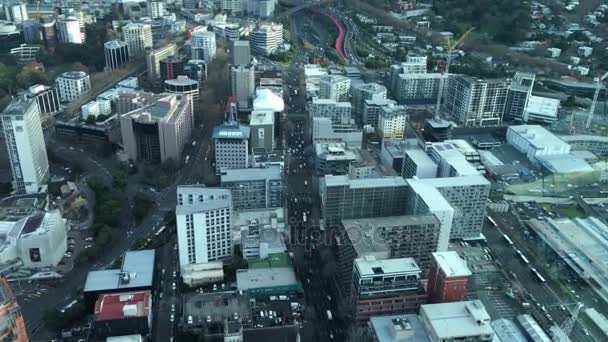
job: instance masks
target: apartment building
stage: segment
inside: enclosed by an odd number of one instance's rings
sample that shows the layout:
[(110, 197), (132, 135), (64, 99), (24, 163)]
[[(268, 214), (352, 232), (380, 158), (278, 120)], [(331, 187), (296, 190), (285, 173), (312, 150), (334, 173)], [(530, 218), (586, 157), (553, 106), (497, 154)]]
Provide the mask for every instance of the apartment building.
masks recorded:
[(505, 109), (509, 87), (509, 83), (502, 79), (478, 79), (467, 76), (459, 75), (448, 78), (443, 105), (443, 109), (450, 114), (452, 119), (464, 127), (492, 126), (496, 126), (501, 123)]
[(284, 203), (284, 186), (282, 178), (281, 166), (271, 166), (266, 168), (227, 169), (222, 172), (221, 177), (221, 187), (227, 189), (231, 190), (234, 210), (270, 209), (282, 207)]

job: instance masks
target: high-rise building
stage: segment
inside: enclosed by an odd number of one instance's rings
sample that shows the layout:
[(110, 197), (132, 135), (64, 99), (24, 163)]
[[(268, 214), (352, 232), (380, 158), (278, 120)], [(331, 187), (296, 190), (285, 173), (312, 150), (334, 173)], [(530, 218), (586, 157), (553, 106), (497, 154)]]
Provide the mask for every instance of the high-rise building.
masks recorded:
[(146, 50), (146, 59), (148, 78), (153, 80), (160, 78), (160, 61), (170, 56), (173, 56), (177, 54), (177, 46), (173, 43), (169, 44), (157, 49), (150, 49)]
[(61, 109), (58, 96), (56, 91), (54, 88), (38, 84), (39, 85), (34, 85), (28, 88), (26, 95), (30, 98), (35, 98), (38, 106), (39, 111), (41, 115), (53, 115), (58, 113)]
[(363, 84), (356, 85), (351, 88), (353, 111), (354, 116), (359, 120), (362, 120), (362, 116), (364, 112), (364, 106), (366, 101), (381, 101), (386, 99), (387, 95), (387, 91), (386, 87), (377, 83), (361, 83)]
[(313, 143), (328, 142), (345, 142), (349, 148), (361, 148), (362, 144), (363, 134), (362, 130), (358, 128), (355, 123), (349, 123), (345, 124), (339, 123), (334, 123), (330, 117), (312, 117), (313, 135)]
[(114, 70), (119, 68), (129, 62), (129, 55), (127, 43), (121, 41), (115, 40), (104, 43), (105, 65), (107, 70)]
[(491, 325), (491, 319), (482, 302), (478, 300), (447, 303), (421, 305), (419, 315), (427, 331), (431, 342), (459, 341), (478, 342), (489, 342), (494, 340), (494, 331)]
[(274, 150), (275, 144), (274, 134), (275, 130), (275, 113), (267, 110), (258, 111), (254, 110), (251, 114), (250, 126), (251, 130), (251, 140), (250, 144), (253, 152), (269, 152)]
[(24, 41), (28, 44), (32, 44), (39, 43), (41, 39), (40, 34), (40, 24), (38, 20), (29, 19), (22, 22), (21, 24), (23, 32)]
[(123, 40), (127, 43), (129, 51), (129, 56), (132, 58), (143, 55), (147, 48), (153, 48), (152, 28), (150, 24), (136, 23), (129, 23), (122, 28), (123, 36)]
[(210, 31), (203, 30), (200, 30), (192, 32), (191, 37), (191, 51), (192, 59), (197, 59), (204, 60), (208, 65), (216, 55), (216, 44), (215, 33)]
[(433, 303), (459, 302), (465, 299), (467, 283), (472, 274), (465, 262), (455, 251), (445, 251), (431, 254), (433, 259), (428, 277), (428, 285), (429, 301)]
[(516, 72), (510, 84), (504, 114), (504, 119), (509, 120), (524, 121), (526, 111), (532, 92), (535, 79), (535, 74), (520, 72)]
[(413, 258), (394, 258), (383, 260), (378, 260), (373, 256), (355, 259), (353, 267), (353, 283), (351, 293), (352, 312), (354, 319), (359, 321), (367, 320), (372, 316), (402, 313), (416, 313), (421, 305), (426, 303), (427, 295), (420, 284), (421, 270)]
[(239, 40), (235, 40), (233, 44), (231, 55), (232, 59), (232, 65), (236, 66), (243, 65), (249, 65), (251, 58), (250, 49), (250, 45), (249, 41)]
[(84, 72), (80, 71), (75, 71), (71, 72), (64, 72), (61, 76), (57, 77), (56, 82), (56, 88), (58, 91), (59, 97), (61, 102), (71, 102), (79, 98), (81, 95), (90, 90), (91, 86), (90, 81), (90, 76)]
[(201, 8), (201, 0), (182, 0), (182, 4), (183, 8), (188, 9), (192, 9)]
[(198, 100), (199, 94), (199, 81), (191, 79), (187, 76), (179, 75), (174, 79), (164, 80), (164, 91), (168, 93), (185, 95), (189, 96), (191, 107), (194, 108), (194, 102)]
[(274, 0), (246, 0), (247, 4), (247, 10), (248, 14), (262, 18), (268, 18), (272, 16), (275, 10), (275, 6), (278, 2)]
[(253, 64), (246, 65), (232, 66), (230, 69), (230, 82), (231, 96), (236, 96), (238, 107), (238, 109), (244, 109), (251, 108), (252, 104), (251, 103), (255, 94), (255, 68)]
[(437, 178), (437, 165), (419, 146), (415, 146), (406, 149), (404, 155), (401, 168), (401, 174), (404, 179), (416, 178), (418, 179), (433, 178)]
[(56, 23), (57, 31), (57, 36), (60, 43), (64, 43), (83, 44), (85, 40), (85, 36), (81, 29), (79, 20), (75, 17), (59, 18)]
[(27, 4), (23, 3), (18, 3), (11, 5), (5, 5), (4, 10), (5, 8), (5, 17), (7, 21), (12, 22), (16, 24), (22, 23), (24, 21), (28, 20), (29, 18), (27, 10)]
[(271, 166), (267, 168), (227, 169), (221, 172), (221, 187), (227, 189), (231, 190), (234, 210), (242, 210), (263, 209), (278, 208), (283, 206), (284, 195), (284, 185), (282, 179), (282, 175), (280, 166)]
[(44, 43), (47, 48), (52, 48), (56, 46), (57, 42), (57, 36), (56, 21), (55, 16), (48, 16), (40, 17), (40, 31), (41, 39)]
[(419, 73), (415, 74), (411, 73), (404, 73), (398, 75), (393, 93), (394, 97), (401, 103), (410, 104), (432, 104), (436, 102), (440, 87), (446, 80), (447, 76), (441, 73)]
[(380, 112), (377, 129), (378, 133), (382, 139), (392, 139), (399, 140), (404, 139), (405, 135), (406, 122), (408, 121), (408, 117), (406, 107), (401, 105), (389, 105), (380, 107)]
[(442, 142), (451, 139), (452, 135), (451, 133), (452, 129), (452, 123), (439, 117), (440, 118), (433, 118), (425, 120), (423, 136), (424, 136), (425, 141), (434, 142)]
[(29, 340), (27, 333), (24, 319), (19, 306), (16, 300), (16, 298), (8, 282), (4, 275), (0, 275), (0, 307), (2, 310), (3, 314), (0, 318), (0, 335), (4, 337), (6, 341), (19, 342), (28, 342)]
[(180, 75), (184, 75), (184, 59), (174, 56), (170, 56), (160, 61), (160, 76), (163, 81), (176, 79)]
[(400, 74), (423, 74), (427, 72), (427, 56), (407, 56), (406, 61), (401, 63), (392, 65), (390, 68), (389, 80), (390, 88), (391, 92), (395, 95), (396, 91), (396, 87)]
[(242, 125), (235, 121), (230, 121), (214, 128), (213, 134), (213, 138), (215, 142), (215, 153), (216, 173), (220, 174), (224, 169), (242, 169), (248, 167), (249, 155), (249, 145), (250, 127)]
[(125, 151), (131, 160), (164, 161), (171, 159), (176, 161), (180, 160), (182, 150), (189, 141), (193, 127), (193, 117), (190, 97), (186, 95), (160, 94), (154, 96), (152, 101), (134, 110), (128, 112), (120, 116), (120, 124), (122, 140)]
[(331, 118), (332, 123), (341, 124), (347, 124), (351, 123), (352, 117), (351, 113), (352, 111), (352, 107), (351, 103), (347, 102), (338, 102), (332, 99), (325, 99), (314, 97), (310, 106), (310, 112), (313, 118)]
[(166, 4), (163, 0), (157, 1), (159, 0), (150, 0), (152, 1), (148, 1), (147, 5), (148, 11), (148, 15), (152, 18), (156, 18), (164, 16), (166, 11)]
[(324, 99), (328, 99), (333, 100), (337, 102), (348, 102), (350, 93), (350, 79), (344, 76), (338, 75), (326, 75), (320, 77), (319, 82), (319, 98)]
[(264, 55), (269, 55), (277, 51), (281, 44), (283, 44), (283, 24), (267, 23), (263, 23), (253, 29), (250, 35), (250, 45), (252, 50)]
[(208, 188), (203, 185), (179, 185), (177, 189), (176, 224), (180, 267), (182, 268), (187, 265), (206, 263), (221, 260), (231, 256), (233, 248), (232, 243), (231, 221), (232, 215), (232, 198), (230, 190), (217, 188)]
[(364, 125), (370, 125), (375, 128), (379, 127), (378, 126), (379, 117), (383, 107), (387, 106), (396, 105), (396, 101), (388, 99), (383, 99), (377, 100), (369, 99), (364, 101), (363, 110), (363, 115), (362, 120)]
[(506, 81), (501, 79), (483, 80), (461, 75), (457, 76), (450, 76), (448, 79), (443, 103), (443, 107), (451, 116), (451, 118), (459, 124), (466, 127), (485, 126), (495, 126), (501, 123), (507, 100), (507, 96), (509, 85)]
[(220, 5), (221, 9), (225, 11), (228, 11), (233, 15), (241, 14), (245, 12), (247, 7), (247, 0), (221, 0)]
[(50, 176), (49, 167), (40, 114), (36, 101), (20, 95), (12, 100), (2, 113), (2, 126), (10, 162), (15, 191), (19, 194), (38, 193), (48, 181)]

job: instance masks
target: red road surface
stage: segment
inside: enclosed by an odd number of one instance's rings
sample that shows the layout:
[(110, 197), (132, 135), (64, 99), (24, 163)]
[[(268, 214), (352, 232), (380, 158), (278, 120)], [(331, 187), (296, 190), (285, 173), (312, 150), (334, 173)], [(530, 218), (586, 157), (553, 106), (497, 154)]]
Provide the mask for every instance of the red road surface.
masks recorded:
[(330, 15), (326, 14), (327, 17), (335, 24), (339, 31), (338, 37), (336, 39), (335, 44), (335, 48), (338, 55), (345, 61), (347, 60), (343, 50), (343, 43), (345, 35), (345, 31), (342, 25), (339, 20), (338, 20), (334, 17)]

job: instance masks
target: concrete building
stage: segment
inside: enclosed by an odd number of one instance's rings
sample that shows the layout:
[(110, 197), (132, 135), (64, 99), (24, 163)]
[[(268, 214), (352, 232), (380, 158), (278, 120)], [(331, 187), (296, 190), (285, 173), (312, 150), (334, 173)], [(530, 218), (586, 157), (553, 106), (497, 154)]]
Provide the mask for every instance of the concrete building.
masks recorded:
[(504, 115), (504, 120), (527, 121), (524, 120), (527, 106), (528, 106), (528, 102), (531, 96), (536, 75), (530, 73), (516, 72), (511, 82), (508, 92)]
[(281, 169), (279, 166), (273, 166), (266, 168), (228, 169), (223, 171), (221, 175), (221, 187), (232, 191), (233, 206), (235, 210), (267, 209), (283, 207), (284, 201), (284, 187)]
[(242, 169), (248, 167), (249, 155), (249, 148), (250, 128), (246, 126), (241, 125), (237, 122), (228, 122), (214, 128), (213, 137), (215, 144), (215, 153), (216, 173), (219, 174), (225, 170), (230, 169)]
[(400, 315), (378, 316), (371, 316), (369, 322), (370, 333), (374, 341), (381, 342), (430, 342), (429, 338), (417, 314), (398, 314)]
[(188, 77), (183, 75), (179, 75), (174, 79), (168, 79), (163, 82), (164, 86), (164, 92), (179, 95), (185, 97), (187, 95), (190, 101), (191, 111), (194, 107), (194, 102), (198, 100), (199, 94), (199, 82)]
[(123, 38), (124, 42), (126, 42), (128, 46), (129, 55), (131, 58), (135, 58), (144, 54), (147, 48), (153, 48), (152, 29), (151, 24), (137, 23), (130, 23), (122, 27)]
[(247, 12), (251, 15), (256, 16), (262, 18), (268, 18), (272, 16), (275, 9), (275, 5), (279, 2), (272, 0), (247, 0)]
[(251, 60), (250, 45), (249, 41), (242, 40), (238, 40), (233, 42), (231, 54), (231, 59), (232, 65), (236, 66), (243, 65), (248, 65)]
[(36, 57), (38, 53), (42, 47), (40, 45), (20, 44), (19, 46), (9, 49), (9, 53), (16, 58), (18, 64), (23, 65), (31, 63), (36, 61)]
[(237, 15), (242, 14), (244, 13), (247, 7), (247, 1), (245, 0), (221, 0), (220, 5), (221, 9), (228, 12), (233, 15)]
[(559, 136), (559, 138), (570, 145), (572, 151), (589, 151), (598, 156), (599, 157), (604, 157), (608, 156), (608, 137), (599, 135), (590, 135), (581, 134), (577, 135), (565, 135)]
[(293, 294), (301, 288), (293, 268), (289, 267), (278, 267), (274, 268), (241, 269), (236, 272), (237, 289), (240, 291), (245, 291), (253, 298), (267, 298), (272, 295), (288, 295)]
[(552, 340), (547, 334), (544, 330), (534, 318), (529, 314), (521, 314), (516, 317), (518, 325), (523, 331), (525, 336), (531, 340), (537, 342), (551, 342)]
[(420, 285), (421, 270), (413, 258), (395, 258), (383, 260), (378, 260), (372, 255), (354, 260), (353, 271), (353, 282), (351, 298), (352, 306), (352, 312), (354, 319), (360, 321), (369, 319), (371, 316), (401, 313), (416, 313), (421, 305), (426, 303), (427, 295)]
[(351, 87), (351, 93), (352, 97), (351, 101), (353, 108), (353, 113), (358, 121), (363, 121), (363, 117), (365, 105), (366, 101), (381, 101), (386, 100), (387, 95), (387, 91), (386, 87), (377, 83), (362, 83)]
[(319, 143), (315, 144), (315, 171), (316, 175), (320, 176), (329, 174), (334, 175), (344, 175), (348, 174), (350, 164), (355, 162), (359, 159), (356, 150), (348, 149), (345, 143), (341, 142), (339, 143)]
[(38, 84), (39, 85), (34, 85), (28, 88), (26, 95), (29, 98), (35, 99), (38, 106), (38, 109), (41, 115), (53, 115), (59, 113), (61, 109), (58, 96), (56, 91), (54, 88)]
[(398, 83), (399, 75), (404, 74), (423, 74), (427, 73), (427, 56), (407, 56), (406, 61), (401, 63), (392, 65), (389, 71), (389, 79), (390, 89), (394, 96), (396, 96), (396, 87)]
[(339, 75), (326, 75), (319, 78), (319, 98), (332, 100), (336, 102), (348, 102), (349, 100), (351, 83), (349, 78)]
[(332, 99), (324, 99), (314, 97), (310, 106), (310, 113), (313, 118), (331, 118), (332, 123), (339, 124), (348, 124), (352, 123), (352, 117), (351, 115), (352, 107), (351, 103), (347, 102), (338, 102)]
[(147, 68), (148, 78), (152, 80), (156, 79), (160, 77), (160, 61), (170, 56), (173, 56), (177, 54), (177, 47), (175, 43), (170, 43), (161, 48), (155, 49), (149, 49), (145, 51)]
[(328, 74), (327, 69), (321, 67), (317, 64), (306, 64), (304, 67), (304, 75), (306, 86), (306, 97), (310, 99), (314, 97), (319, 97), (319, 87), (320, 77)]
[(27, 10), (27, 4), (23, 3), (9, 4), (8, 3), (4, 5), (5, 19), (10, 22), (17, 24), (21, 23), (29, 19), (29, 16)]
[(432, 342), (441, 342), (457, 340), (464, 340), (472, 342), (493, 341), (494, 336), (494, 332), (491, 326), (490, 317), (481, 301), (480, 300), (437, 304), (427, 304), (421, 306), (419, 315), (427, 331)]
[(409, 149), (414, 148), (418, 145), (418, 139), (412, 138), (401, 140), (386, 140), (382, 141), (381, 146), (380, 158), (382, 163), (386, 168), (393, 169), (398, 175), (402, 173), (402, 169), (405, 152)]
[(497, 338), (504, 342), (527, 342), (528, 340), (524, 334), (516, 324), (513, 320), (503, 318), (494, 320), (491, 324)]
[(176, 79), (179, 76), (185, 76), (184, 69), (185, 64), (184, 59), (176, 56), (170, 56), (160, 61), (160, 79), (163, 81)]
[(216, 44), (215, 33), (210, 31), (202, 30), (198, 30), (191, 33), (191, 55), (192, 59), (196, 59), (203, 60), (208, 64), (212, 61), (216, 54)]
[(383, 140), (388, 139), (399, 140), (404, 139), (406, 123), (410, 117), (407, 114), (406, 107), (401, 105), (389, 105), (380, 107), (380, 112), (377, 129), (379, 135)]
[(344, 142), (350, 148), (354, 148), (356, 149), (361, 148), (363, 139), (363, 131), (357, 127), (356, 123), (341, 124), (332, 122), (332, 119), (328, 117), (315, 117), (312, 119), (313, 135), (313, 143), (332, 142)]
[(196, 287), (207, 284), (220, 282), (224, 279), (223, 262), (221, 261), (212, 262), (193, 264), (188, 264), (181, 266), (180, 273), (183, 283), (190, 287)]
[(251, 108), (253, 99), (255, 94), (255, 67), (252, 63), (247, 65), (231, 66), (229, 75), (230, 91), (231, 96), (236, 96), (238, 104), (238, 109), (244, 109)]
[(432, 253), (433, 262), (431, 264), (431, 268), (428, 277), (428, 282), (429, 302), (434, 303), (458, 302), (465, 300), (466, 289), (468, 281), (472, 274), (465, 262), (455, 251), (445, 251)]
[(274, 136), (275, 136), (274, 130), (275, 126), (275, 116), (274, 112), (266, 111), (253, 111), (251, 114), (250, 126), (251, 130), (251, 148), (263, 152), (269, 152), (274, 150), (275, 144)]
[(404, 152), (403, 160), (401, 168), (401, 176), (405, 179), (416, 178), (418, 179), (437, 178), (438, 165), (426, 154), (424, 150), (417, 146), (413, 146), (406, 149)]
[(530, 121), (550, 124), (556, 122), (558, 118), (558, 114), (561, 103), (560, 100), (545, 97), (535, 96), (530, 96), (526, 109), (523, 120), (525, 123)]
[(85, 122), (91, 116), (95, 118), (99, 117), (101, 115), (105, 116), (111, 114), (112, 109), (111, 106), (111, 101), (103, 99), (92, 101), (86, 104), (81, 107), (81, 117)]
[(107, 70), (114, 70), (119, 68), (129, 62), (129, 53), (127, 43), (121, 41), (113, 40), (105, 43), (104, 44), (105, 64)]
[(94, 319), (91, 326), (91, 334), (94, 338), (102, 340), (114, 336), (137, 335), (146, 336), (150, 335), (152, 327), (152, 296), (150, 291), (138, 291), (125, 293), (107, 294), (101, 295), (96, 302), (94, 312)]
[(266, 259), (274, 254), (287, 252), (287, 248), (281, 234), (276, 229), (270, 228), (258, 229), (255, 225), (241, 232), (241, 246), (243, 258), (247, 260), (253, 260)]
[(50, 177), (49, 165), (44, 138), (39, 110), (36, 102), (23, 96), (12, 99), (1, 115), (3, 132), (10, 163), (13, 180), (13, 187), (18, 194), (33, 193), (38, 193), (44, 188)]
[(152, 0), (147, 2), (148, 15), (152, 18), (158, 18), (164, 16), (166, 11), (166, 3), (163, 1)]
[(440, 87), (447, 79), (447, 75), (440, 73), (404, 73), (398, 75), (393, 93), (395, 98), (401, 103), (416, 105), (427, 104), (432, 104), (436, 102)]
[(8, 336), (12, 342), (26, 342), (30, 341), (28, 337), (25, 322), (20, 308), (17, 302), (17, 299), (6, 278), (2, 275), (0, 275), (0, 306), (3, 310), (4, 315), (0, 319), (1, 326), (0, 333), (3, 336)]
[(506, 104), (509, 85), (506, 81), (500, 79), (484, 80), (459, 75), (448, 78), (443, 105), (443, 109), (451, 115), (451, 118), (459, 124), (466, 127), (487, 126), (495, 126), (501, 123)]
[(545, 156), (566, 155), (570, 153), (570, 145), (543, 127), (538, 125), (521, 125), (517, 126), (510, 126), (507, 131), (507, 142), (523, 154), (532, 162), (539, 162), (538, 159)]
[(90, 90), (91, 86), (90, 81), (90, 76), (84, 72), (80, 71), (75, 71), (71, 72), (64, 72), (61, 76), (57, 77), (55, 82), (57, 91), (58, 91), (60, 102), (70, 102), (74, 101), (79, 98), (82, 94)]
[(81, 28), (79, 20), (75, 17), (68, 17), (66, 18), (61, 18), (57, 19), (56, 24), (57, 32), (57, 36), (59, 43), (83, 44), (85, 40), (85, 35)]
[(231, 191), (227, 189), (213, 188), (207, 188), (201, 185), (183, 185), (177, 187), (177, 196), (176, 217), (178, 248), (180, 267), (193, 264), (207, 263), (213, 261), (218, 261), (231, 256), (233, 247), (231, 234), (232, 200)]
[(370, 125), (375, 128), (379, 127), (378, 126), (379, 118), (383, 107), (390, 106), (396, 106), (396, 101), (388, 99), (372, 100), (368, 99), (364, 101), (363, 108), (362, 117), (362, 121), (364, 125)]
[(250, 35), (250, 46), (253, 51), (266, 56), (270, 55), (276, 52), (283, 43), (283, 25), (274, 23), (262, 23), (251, 31)]
[(171, 159), (176, 161), (180, 160), (183, 148), (189, 141), (193, 127), (193, 116), (190, 97), (181, 95), (167, 94), (159, 94), (149, 103), (139, 108), (120, 115), (120, 123), (122, 140), (125, 151), (131, 160), (165, 161)]

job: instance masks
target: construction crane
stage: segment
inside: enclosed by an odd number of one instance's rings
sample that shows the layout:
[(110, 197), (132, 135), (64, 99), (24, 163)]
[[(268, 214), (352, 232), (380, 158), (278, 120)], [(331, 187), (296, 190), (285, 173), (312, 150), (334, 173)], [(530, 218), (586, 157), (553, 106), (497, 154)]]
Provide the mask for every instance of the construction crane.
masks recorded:
[(557, 331), (553, 339), (554, 342), (566, 342), (570, 341), (569, 336), (572, 331), (580, 310), (585, 306), (581, 303), (579, 301), (576, 305), (575, 309), (571, 312), (571, 316), (564, 321)]
[(589, 129), (593, 118), (595, 109), (601, 88), (601, 82), (603, 82), (608, 76), (608, 72), (607, 72), (600, 78), (595, 78), (594, 80), (596, 83), (596, 88), (592, 103), (590, 109), (585, 127), (587, 129)]
[(447, 57), (446, 66), (444, 72), (443, 72), (446, 76), (445, 80), (443, 79), (440, 80), (440, 86), (439, 86), (437, 99), (435, 111), (435, 120), (440, 118), (439, 114), (441, 102), (441, 100), (443, 93), (443, 89), (446, 85), (447, 81), (447, 77), (449, 77), (449, 70), (451, 62), (452, 52), (454, 48), (461, 44), (464, 40), (475, 28), (471, 27), (463, 34), (461, 36), (456, 42), (452, 44), (448, 35), (447, 40)]

